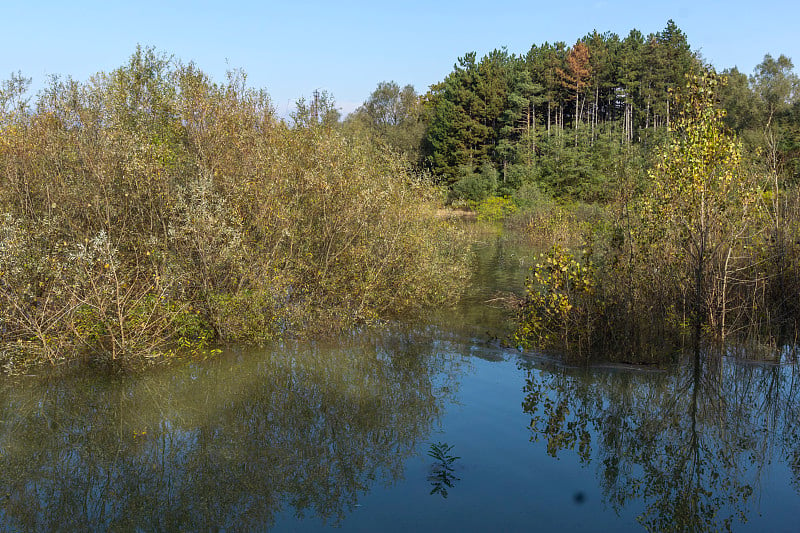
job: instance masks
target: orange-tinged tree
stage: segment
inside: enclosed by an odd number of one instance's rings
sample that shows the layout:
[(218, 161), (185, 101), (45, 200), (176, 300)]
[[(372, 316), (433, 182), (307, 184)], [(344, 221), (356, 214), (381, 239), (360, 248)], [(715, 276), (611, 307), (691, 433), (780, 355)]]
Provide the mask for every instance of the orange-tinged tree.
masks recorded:
[(569, 52), (566, 59), (568, 70), (557, 69), (563, 85), (569, 92), (575, 94), (575, 109), (574, 124), (576, 129), (580, 119), (580, 97), (584, 89), (588, 84), (592, 74), (589, 49), (585, 43), (578, 41)]

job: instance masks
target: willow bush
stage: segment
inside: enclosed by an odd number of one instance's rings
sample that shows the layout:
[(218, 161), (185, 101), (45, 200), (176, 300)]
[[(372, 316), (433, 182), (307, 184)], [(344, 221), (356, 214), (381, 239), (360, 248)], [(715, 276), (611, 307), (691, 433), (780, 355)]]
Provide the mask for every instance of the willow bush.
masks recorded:
[(152, 50), (137, 49), (128, 64), (110, 73), (100, 73), (85, 83), (54, 78), (30, 106), (5, 104), (12, 99), (0, 99), (0, 301), (0, 353), (7, 369), (26, 363), (84, 359), (122, 364), (208, 350), (214, 341), (266, 342), (278, 336), (336, 332), (362, 323), (391, 318), (454, 300), (464, 282), (466, 259), (456, 230), (433, 215), (437, 194), (427, 182), (409, 173), (398, 159), (330, 124), (288, 125), (276, 116), (265, 92), (247, 88), (243, 72), (231, 72), (226, 83), (215, 84), (193, 64), (180, 64)]

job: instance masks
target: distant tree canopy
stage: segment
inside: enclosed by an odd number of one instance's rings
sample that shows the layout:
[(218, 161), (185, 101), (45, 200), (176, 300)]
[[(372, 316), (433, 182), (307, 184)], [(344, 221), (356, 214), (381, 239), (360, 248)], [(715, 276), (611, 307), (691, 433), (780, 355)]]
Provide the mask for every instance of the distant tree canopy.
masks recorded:
[(765, 154), (764, 162), (771, 171), (782, 176), (792, 185), (800, 184), (800, 80), (793, 70), (793, 62), (782, 54), (776, 59), (767, 53), (763, 61), (755, 68), (753, 74), (749, 77), (734, 68), (724, 71), (729, 81), (721, 95), (722, 105), (727, 111), (726, 119), (729, 126), (739, 133), (750, 149), (754, 149)]
[[(698, 75), (708, 68), (692, 50), (686, 36), (671, 19), (661, 31), (645, 35), (633, 28), (624, 38), (614, 33), (593, 31), (573, 44), (558, 42), (533, 45), (526, 54), (515, 55), (500, 47), (479, 59), (473, 51), (459, 58), (445, 79), (431, 86), (426, 95), (418, 96), (411, 85), (401, 88), (396, 82), (381, 82), (363, 105), (347, 118), (350, 125), (363, 128), (386, 145), (429, 172), (457, 197), (472, 200), (490, 195), (510, 195), (528, 183), (553, 196), (586, 201), (609, 201), (620, 187), (621, 175), (636, 176), (633, 182), (646, 180), (646, 170), (652, 163), (651, 149), (663, 141), (675, 116), (670, 93), (685, 86), (688, 75)], [(790, 58), (766, 56), (750, 78), (735, 68), (723, 72), (728, 79), (719, 92), (727, 126), (742, 137), (749, 153), (771, 154), (771, 166), (800, 180), (800, 103), (797, 79)]]
[(332, 126), (338, 123), (341, 117), (339, 110), (335, 106), (335, 100), (333, 96), (326, 91), (315, 90), (310, 101), (306, 101), (305, 98), (300, 98), (296, 103), (296, 110), (290, 115), (296, 127), (306, 127), (319, 125), (326, 126)]
[(379, 83), (368, 99), (354, 113), (349, 116), (347, 121), (350, 125), (365, 130), (378, 141), (389, 147), (415, 165), (420, 162), (420, 143), (426, 127), (421, 119), (421, 99), (412, 85), (407, 85), (402, 88), (394, 81), (384, 82)]
[[(532, 47), (527, 54), (516, 56), (501, 48), (478, 60), (473, 52), (461, 57), (444, 81), (433, 86), (426, 98), (428, 127), (423, 142), (424, 160), (429, 169), (445, 183), (453, 184), (461, 179), (464, 167), (478, 169), (489, 163), (502, 174), (501, 181), (507, 182), (509, 166), (517, 165), (530, 167), (528, 174), (553, 191), (586, 196), (598, 195), (591, 185), (595, 174), (606, 170), (601, 159), (609, 154), (608, 141), (635, 143), (643, 142), (670, 121), (668, 89), (683, 86), (687, 73), (700, 71), (700, 62), (691, 51), (685, 36), (671, 20), (664, 30), (646, 37), (634, 29), (624, 40), (612, 33), (591, 33), (571, 46), (561, 42)], [(569, 168), (576, 174), (560, 184)]]

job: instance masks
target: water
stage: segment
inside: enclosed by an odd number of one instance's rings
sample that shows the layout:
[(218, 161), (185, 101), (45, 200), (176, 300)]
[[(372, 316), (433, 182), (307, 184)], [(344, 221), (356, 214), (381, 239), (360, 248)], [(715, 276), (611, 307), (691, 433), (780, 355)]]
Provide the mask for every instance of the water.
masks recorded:
[(477, 281), (463, 309), (438, 315), (425, 324), (402, 324), (329, 342), (287, 343), (260, 350), (231, 350), (211, 361), (128, 377), (17, 378), (0, 381), (0, 530), (165, 530), (384, 531), (641, 531), (647, 529), (794, 531), (800, 484), (800, 381), (797, 367), (740, 363), (730, 358), (711, 363), (693, 361), (664, 371), (611, 365), (572, 369), (544, 356), (506, 349), (495, 338), (507, 333), (506, 312), (500, 304), (512, 292), (519, 292), (532, 255), (525, 243), (488, 234), (476, 260)]

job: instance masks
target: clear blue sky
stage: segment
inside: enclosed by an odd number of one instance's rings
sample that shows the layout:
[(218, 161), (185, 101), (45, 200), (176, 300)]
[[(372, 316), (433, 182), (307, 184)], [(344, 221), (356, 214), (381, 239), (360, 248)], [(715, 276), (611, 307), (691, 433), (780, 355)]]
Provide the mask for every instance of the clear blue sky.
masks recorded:
[(0, 32), (0, 76), (4, 79), (17, 70), (34, 79), (34, 88), (40, 88), (50, 74), (69, 75), (83, 81), (98, 70), (109, 71), (123, 64), (138, 44), (153, 46), (182, 60), (193, 60), (216, 81), (222, 81), (229, 66), (246, 70), (250, 86), (267, 89), (278, 112), (283, 116), (300, 96), (309, 96), (317, 88), (330, 91), (345, 114), (364, 101), (380, 81), (395, 80), (401, 85), (412, 83), (420, 94), (445, 77), (459, 56), (474, 50), (479, 57), (502, 45), (515, 54), (527, 52), (531, 45), (562, 40), (570, 44), (591, 31), (612, 31), (623, 37), (634, 27), (646, 35), (662, 30), (670, 18), (687, 34), (690, 45), (720, 70), (734, 65), (749, 75), (766, 53), (785, 54), (800, 66), (800, 2), (787, 0), (725, 1), (574, 0), (570, 1), (392, 1), (236, 1), (72, 1), (2, 0), (0, 6), (4, 26)]

